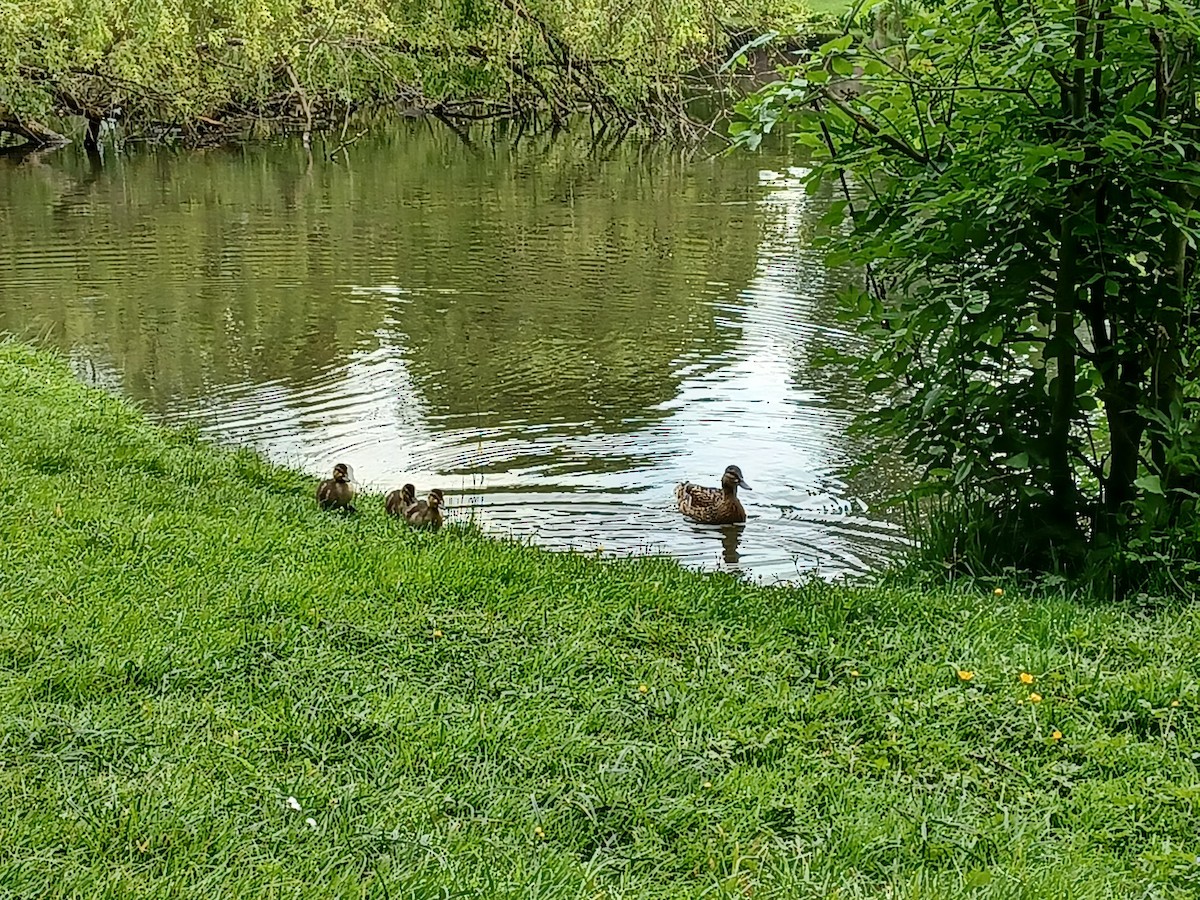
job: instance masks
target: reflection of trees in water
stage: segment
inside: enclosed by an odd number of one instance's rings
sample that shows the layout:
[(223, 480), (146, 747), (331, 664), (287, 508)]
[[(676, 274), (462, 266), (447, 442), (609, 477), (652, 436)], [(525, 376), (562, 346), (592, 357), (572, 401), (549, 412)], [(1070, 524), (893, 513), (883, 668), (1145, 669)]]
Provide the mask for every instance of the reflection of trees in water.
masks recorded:
[(23, 333), (46, 331), (59, 346), (100, 345), (125, 374), (127, 389), (161, 409), (172, 398), (200, 397), (213, 388), (278, 379), (302, 385), (360, 352), (393, 341), (402, 348), (414, 384), (434, 414), (484, 414), (484, 419), (592, 420), (611, 430), (675, 395), (677, 361), (691, 351), (717, 356), (737, 339), (736, 329), (719, 323), (712, 300), (736, 295), (754, 273), (759, 232), (753, 205), (758, 162), (744, 158), (692, 163), (665, 149), (591, 140), (575, 132), (464, 145), (454, 136), (418, 123), (356, 143), (348, 165), (309, 164), (298, 144), (239, 146), (186, 155), (166, 152), (113, 156), (99, 173), (83, 156), (67, 150), (38, 166), (0, 170), (0, 243), (23, 249), (17, 266), (0, 267), (0, 291), (19, 300), (0, 309), (0, 329)]
[[(849, 265), (830, 267), (824, 263), (824, 251), (807, 250), (799, 265), (821, 270), (819, 278), (802, 271), (797, 276), (801, 283), (821, 283), (821, 290), (805, 291), (805, 320), (813, 326), (804, 340), (791, 344), (789, 355), (798, 385), (818, 385), (821, 396), (829, 405), (830, 412), (843, 420), (843, 427), (831, 430), (848, 462), (844, 473), (848, 495), (870, 504), (872, 513), (897, 523), (902, 517), (901, 509), (882, 506), (912, 484), (912, 468), (896, 453), (879, 453), (850, 427), (855, 413), (869, 408), (876, 400), (848, 365), (834, 361), (837, 355), (855, 356), (870, 352), (870, 347), (855, 331), (853, 322), (845, 318), (846, 296), (854, 296), (863, 289), (863, 272)], [(841, 196), (840, 189), (826, 183), (812, 197), (804, 219), (793, 223), (796, 247), (811, 248), (817, 237), (829, 235), (829, 225), (818, 225), (834, 198)], [(782, 213), (766, 210), (763, 221), (765, 229), (781, 229)]]

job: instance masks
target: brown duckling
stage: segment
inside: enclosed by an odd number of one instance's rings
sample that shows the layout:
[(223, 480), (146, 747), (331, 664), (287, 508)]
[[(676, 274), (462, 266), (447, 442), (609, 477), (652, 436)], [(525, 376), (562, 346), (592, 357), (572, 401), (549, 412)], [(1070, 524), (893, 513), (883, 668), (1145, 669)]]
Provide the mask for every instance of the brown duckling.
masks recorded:
[(355, 508), (352, 503), (356, 491), (349, 468), (346, 464), (340, 463), (335, 465), (332, 478), (321, 481), (317, 488), (316, 495), (317, 502), (322, 510), (339, 509), (348, 512), (356, 512)]
[(740, 523), (746, 521), (746, 513), (737, 495), (737, 487), (752, 490), (744, 480), (740, 468), (735, 465), (729, 465), (722, 475), (720, 488), (705, 487), (686, 482), (676, 485), (675, 494), (679, 511), (685, 516), (695, 521), (708, 524), (725, 524)]
[(434, 489), (428, 495), (426, 500), (418, 501), (407, 508), (404, 513), (406, 521), (411, 525), (418, 527), (428, 527), (436, 530), (442, 523), (443, 519), (440, 507), (444, 501), (442, 490)]
[(405, 485), (399, 490), (394, 490), (388, 493), (385, 499), (385, 510), (388, 515), (395, 517), (404, 517), (406, 510), (416, 502), (416, 490), (414, 485), (410, 483)]

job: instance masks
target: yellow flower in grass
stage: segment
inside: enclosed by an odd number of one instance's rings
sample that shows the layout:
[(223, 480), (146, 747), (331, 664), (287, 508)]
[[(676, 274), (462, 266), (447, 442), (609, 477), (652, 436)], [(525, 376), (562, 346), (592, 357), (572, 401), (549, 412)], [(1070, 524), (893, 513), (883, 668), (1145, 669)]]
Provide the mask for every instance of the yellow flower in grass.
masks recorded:
[(1040, 703), (1043, 698), (1038, 692), (1033, 692), (1029, 694), (1028, 699), (1030, 703)]
[(957, 673), (959, 679), (963, 681), (971, 681), (975, 677), (975, 673), (970, 670), (959, 669)]
[(1022, 684), (1029, 685), (1034, 684), (1035, 678), (1032, 674), (1025, 672), (1020, 672), (1019, 679)]
[(436, 639), (444, 637), (444, 632), (440, 629), (435, 629), (431, 635)]
[(545, 833), (542, 827), (540, 825), (534, 827), (534, 834), (537, 838), (541, 839), (545, 839)]
[(857, 678), (857, 677), (861, 676), (859, 671), (855, 669), (856, 670), (851, 670), (849, 674), (853, 677)]
[(702, 787), (706, 789), (711, 789), (712, 787), (712, 782), (707, 780), (703, 782)]
[(993, 595), (998, 598), (1003, 596), (1005, 592), (1002, 588), (998, 587), (993, 590)]
[(1181, 701), (1177, 699), (1171, 702), (1170, 706), (1173, 708), (1177, 708), (1181, 705)]
[(1054, 741), (1060, 741), (1063, 735), (1061, 731), (1055, 729), (1051, 734), (1051, 739)]
[(639, 685), (638, 689), (639, 693), (644, 694), (648, 693), (649, 687), (644, 683)]

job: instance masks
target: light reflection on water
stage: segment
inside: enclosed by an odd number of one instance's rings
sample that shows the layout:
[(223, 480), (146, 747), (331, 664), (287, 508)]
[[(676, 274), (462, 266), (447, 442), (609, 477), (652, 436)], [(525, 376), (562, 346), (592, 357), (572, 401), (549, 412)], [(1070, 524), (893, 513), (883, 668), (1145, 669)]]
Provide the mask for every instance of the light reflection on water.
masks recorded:
[[(80, 373), (131, 393), (168, 422), (196, 422), (207, 435), (260, 448), (273, 458), (319, 474), (346, 460), (366, 487), (383, 492), (406, 481), (446, 489), (453, 516), (471, 515), (490, 529), (532, 537), (544, 546), (671, 554), (692, 565), (733, 568), (773, 581), (812, 569), (833, 575), (877, 567), (900, 542), (899, 533), (873, 510), (880, 497), (844, 476), (856, 453), (844, 430), (860, 397), (810, 365), (818, 342), (853, 348), (854, 337), (831, 323), (830, 299), (846, 276), (828, 271), (810, 241), (823, 201), (804, 192), (798, 169), (760, 170), (762, 159), (656, 160), (617, 146), (599, 160), (585, 151), (465, 148), (417, 129), (358, 147), (352, 170), (325, 164), (297, 173), (295, 144), (250, 149), (220, 158), (131, 159), (80, 179), (53, 157), (36, 171), (0, 168), (0, 197), (24, 203), (0, 234), (3, 296), (21, 298), (0, 313), (0, 329), (44, 334), (70, 352)], [(672, 485), (683, 478), (713, 484), (729, 463), (740, 465), (754, 490), (742, 496), (750, 517), (744, 529), (689, 525), (673, 509)], [(425, 166), (397, 163), (395, 153), (417, 154)], [(49, 188), (30, 201), (30, 181)]]

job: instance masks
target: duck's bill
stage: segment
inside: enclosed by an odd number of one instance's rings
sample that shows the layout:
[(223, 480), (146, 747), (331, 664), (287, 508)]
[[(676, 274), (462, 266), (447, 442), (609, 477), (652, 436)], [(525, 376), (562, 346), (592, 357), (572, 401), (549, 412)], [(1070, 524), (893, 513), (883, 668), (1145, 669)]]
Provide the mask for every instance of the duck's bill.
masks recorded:
[(738, 484), (742, 488), (748, 491), (754, 490), (744, 480), (739, 478)]

